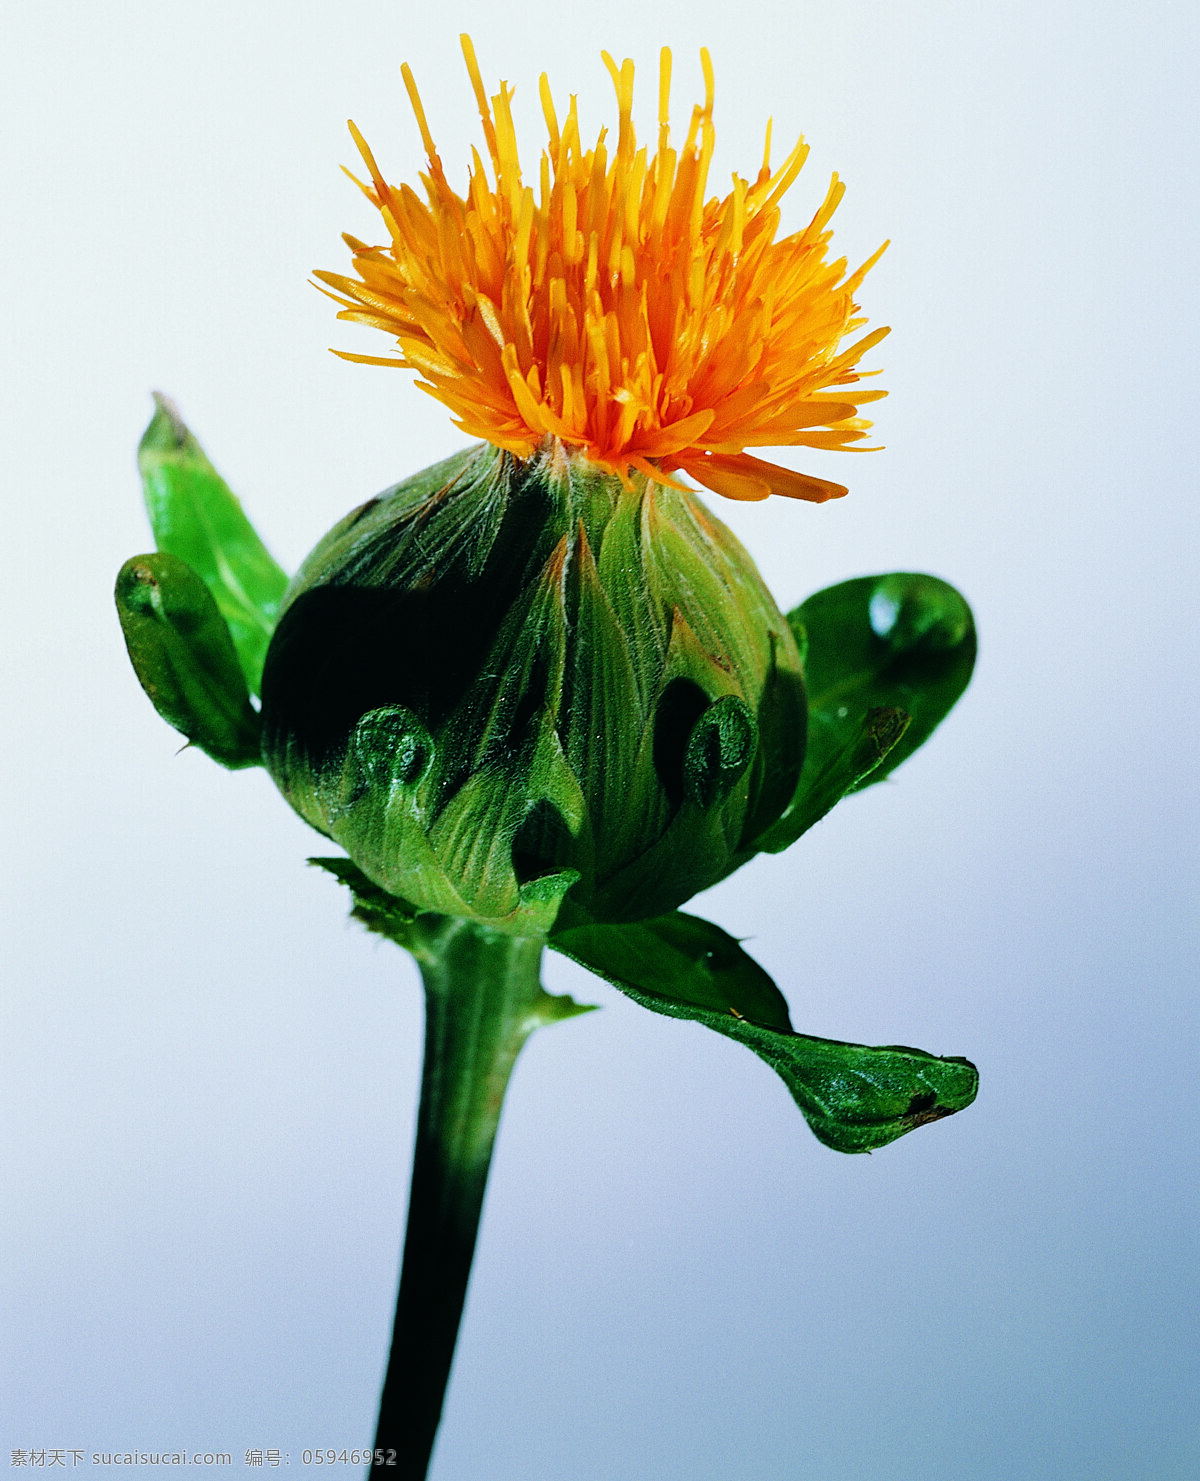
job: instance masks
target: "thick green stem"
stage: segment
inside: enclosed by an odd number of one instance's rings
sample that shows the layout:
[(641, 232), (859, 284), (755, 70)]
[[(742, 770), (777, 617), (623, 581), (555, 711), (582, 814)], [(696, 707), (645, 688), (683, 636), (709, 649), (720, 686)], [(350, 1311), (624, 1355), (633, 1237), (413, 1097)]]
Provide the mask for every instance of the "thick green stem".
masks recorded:
[(425, 1481), (442, 1408), (465, 1298), (493, 1146), (505, 1092), (517, 1054), (535, 1027), (581, 1010), (572, 1002), (543, 993), (538, 978), (543, 939), (505, 935), (467, 921), (425, 916), (408, 942), (421, 967), (426, 999), (425, 1053), (407, 1230), (390, 1358), (382, 1394), (371, 1476), (397, 1481)]

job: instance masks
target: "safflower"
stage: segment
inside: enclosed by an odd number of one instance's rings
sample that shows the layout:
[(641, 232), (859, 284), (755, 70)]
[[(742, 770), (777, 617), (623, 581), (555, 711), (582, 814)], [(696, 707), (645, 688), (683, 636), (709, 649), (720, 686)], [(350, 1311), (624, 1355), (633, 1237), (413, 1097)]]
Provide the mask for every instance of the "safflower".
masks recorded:
[(619, 102), (617, 145), (582, 149), (574, 99), (561, 125), (545, 77), (540, 90), (548, 134), (536, 191), (522, 180), (507, 84), (488, 102), (469, 39), (462, 40), (492, 172), (476, 150), (462, 197), (448, 184), (409, 68), (402, 69), (427, 155), (424, 194), (388, 184), (355, 128), (388, 241), (375, 247), (348, 236), (358, 277), (317, 273), (346, 318), (392, 335), (396, 354), (344, 358), (409, 368), (478, 444), (400, 482), (341, 519), (288, 582), (170, 403), (163, 398), (138, 454), (158, 551), (128, 561), (117, 578), (117, 606), (136, 673), (162, 717), (226, 767), (264, 765), (292, 807), (347, 855), (314, 860), (351, 888), (355, 917), (417, 958), (426, 992), (426, 1047), (403, 1269), (371, 1474), (424, 1477), (441, 1415), (503, 1096), (517, 1054), (531, 1031), (589, 1010), (540, 986), (541, 953), (550, 945), (653, 1011), (703, 1024), (753, 1050), (778, 1073), (821, 1142), (843, 1152), (868, 1152), (972, 1103), (979, 1078), (970, 1062), (898, 1046), (872, 1047), (795, 1033), (783, 994), (731, 935), (676, 908), (759, 853), (785, 849), (848, 795), (886, 777), (933, 731), (969, 682), (976, 646), (968, 604), (946, 582), (908, 572), (858, 578), (821, 591), (784, 616), (743, 548), (678, 476), (734, 499), (831, 499), (846, 488), (754, 457), (750, 447), (854, 448), (867, 434), (859, 360), (887, 331), (864, 333), (855, 294), (878, 253), (853, 272), (827, 257), (838, 179), (805, 230), (779, 238), (780, 203), (805, 161), (803, 141), (772, 171), (769, 136), (754, 184), (737, 177), (725, 198), (706, 198), (713, 147), (713, 67), (704, 51), (705, 95), (677, 152), (669, 135), (670, 52), (661, 53), (657, 149), (637, 148), (632, 119), (633, 64), (605, 58)]

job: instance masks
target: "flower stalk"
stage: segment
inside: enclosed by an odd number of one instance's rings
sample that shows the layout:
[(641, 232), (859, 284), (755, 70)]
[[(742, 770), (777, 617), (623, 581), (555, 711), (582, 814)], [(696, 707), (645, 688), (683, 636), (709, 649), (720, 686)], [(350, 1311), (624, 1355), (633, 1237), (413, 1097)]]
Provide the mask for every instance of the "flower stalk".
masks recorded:
[(390, 1356), (381, 1398), (372, 1475), (396, 1481), (424, 1481), (442, 1410), (464, 1304), (495, 1139), (506, 1089), (518, 1054), (535, 1028), (588, 1010), (542, 990), (539, 973), (544, 940), (503, 934), (468, 920), (423, 915), (406, 934), (406, 944), (420, 966), (426, 1001), (425, 1049), (406, 1237)]

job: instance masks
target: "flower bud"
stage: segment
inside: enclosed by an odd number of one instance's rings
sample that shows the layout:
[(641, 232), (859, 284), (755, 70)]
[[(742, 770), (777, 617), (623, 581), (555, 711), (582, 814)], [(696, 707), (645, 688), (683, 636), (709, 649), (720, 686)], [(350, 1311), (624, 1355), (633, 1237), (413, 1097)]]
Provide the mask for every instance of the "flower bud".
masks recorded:
[(691, 494), (633, 473), (625, 480), (549, 442), (529, 461), (485, 444), (438, 464), (354, 511), (319, 543), (290, 585), (263, 673), (263, 759), (286, 797), (307, 821), (340, 844), (373, 882), (417, 907), (531, 934), (549, 929), (568, 890), (571, 910), (584, 920), (621, 921), (660, 916), (737, 868), (792, 797), (804, 756), (805, 704), (799, 656), (790, 630), (742, 546)]

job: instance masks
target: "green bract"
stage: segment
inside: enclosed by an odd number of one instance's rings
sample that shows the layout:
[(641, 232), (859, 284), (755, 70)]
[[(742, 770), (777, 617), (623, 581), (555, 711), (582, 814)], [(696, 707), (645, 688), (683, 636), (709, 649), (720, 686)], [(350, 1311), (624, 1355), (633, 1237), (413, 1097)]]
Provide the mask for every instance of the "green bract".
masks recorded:
[(168, 397), (155, 394), (157, 410), (137, 449), (147, 512), (160, 550), (190, 565), (209, 590), (227, 626), (250, 692), (258, 695), (263, 662), (287, 582), (286, 574), (271, 557), (230, 489), (216, 471)]
[(162, 551), (127, 560), (118, 576), (114, 595), (129, 656), (139, 679), (160, 714), (211, 757), (231, 769), (260, 763), (259, 725), (230, 632), (207, 585), (184, 561)]
[(753, 853), (793, 799), (804, 758), (805, 700), (796, 640), (743, 548), (692, 496), (633, 475), (630, 484), (576, 459), (550, 453), (525, 463), (483, 444), (406, 481), (352, 513), (317, 546), (288, 588), (263, 677), (263, 758), (285, 796), (306, 820), (340, 844), (370, 880), (415, 907), (524, 933), (548, 930), (568, 890), (572, 915), (599, 922), (633, 921), (674, 909)]
[[(846, 796), (887, 776), (927, 739), (967, 687), (976, 655), (973, 615), (953, 586), (920, 572), (865, 576), (819, 591), (783, 618), (740, 544), (695, 498), (634, 475), (629, 484), (559, 453), (524, 462), (486, 445), (463, 452), (360, 507), (325, 536), (290, 585), (173, 407), (162, 398), (138, 456), (159, 551), (127, 561), (117, 580), (116, 603), (134, 670), (162, 718), (229, 768), (265, 763), (294, 807), (350, 856), (315, 860), (351, 889), (357, 918), (415, 953), (425, 973), (446, 942), (510, 966), (549, 945), (598, 974), (649, 1010), (704, 1025), (745, 1045), (776, 1070), (819, 1139), (842, 1152), (865, 1152), (971, 1104), (979, 1081), (971, 1063), (902, 1046), (875, 1047), (795, 1032), (782, 993), (733, 936), (676, 907), (759, 852), (786, 849)], [(579, 1010), (568, 1001), (537, 996), (535, 973), (522, 990), (543, 1021)]]

